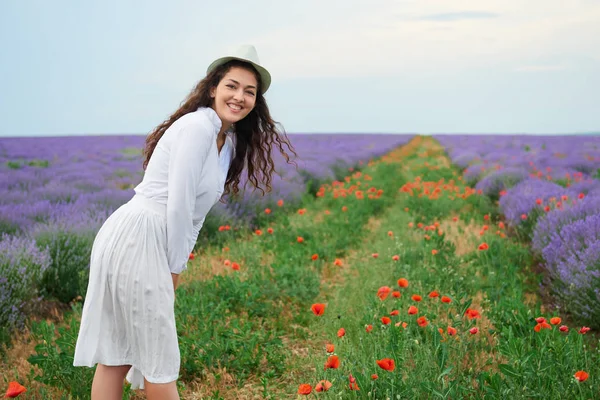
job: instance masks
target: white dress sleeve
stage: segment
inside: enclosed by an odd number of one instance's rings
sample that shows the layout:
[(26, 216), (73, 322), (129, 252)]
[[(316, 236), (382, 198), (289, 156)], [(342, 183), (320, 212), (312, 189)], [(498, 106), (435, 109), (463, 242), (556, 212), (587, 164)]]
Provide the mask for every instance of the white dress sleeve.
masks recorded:
[(169, 269), (172, 273), (179, 274), (186, 269), (190, 253), (197, 238), (196, 230), (193, 221), (198, 186), (199, 186), (203, 168), (214, 137), (214, 128), (207, 120), (206, 123), (195, 122), (186, 124), (179, 129), (171, 145), (169, 161), (167, 211), (167, 252)]

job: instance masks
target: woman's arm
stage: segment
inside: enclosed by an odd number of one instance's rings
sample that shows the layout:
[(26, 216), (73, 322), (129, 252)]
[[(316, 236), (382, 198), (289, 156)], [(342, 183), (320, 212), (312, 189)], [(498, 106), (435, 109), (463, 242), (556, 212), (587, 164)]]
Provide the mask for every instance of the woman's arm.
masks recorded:
[(177, 274), (171, 273), (173, 283), (173, 287), (174, 291), (175, 291), (178, 285), (179, 274)]

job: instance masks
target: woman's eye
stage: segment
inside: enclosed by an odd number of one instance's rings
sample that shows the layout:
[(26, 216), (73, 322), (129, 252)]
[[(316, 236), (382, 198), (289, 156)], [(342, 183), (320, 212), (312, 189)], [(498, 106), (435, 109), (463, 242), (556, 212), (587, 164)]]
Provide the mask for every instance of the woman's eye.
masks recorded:
[(247, 91), (246, 93), (252, 96), (256, 95), (251, 91)]
[(231, 84), (227, 84), (229, 85), (225, 85), (229, 88), (234, 89), (235, 87), (235, 86)]

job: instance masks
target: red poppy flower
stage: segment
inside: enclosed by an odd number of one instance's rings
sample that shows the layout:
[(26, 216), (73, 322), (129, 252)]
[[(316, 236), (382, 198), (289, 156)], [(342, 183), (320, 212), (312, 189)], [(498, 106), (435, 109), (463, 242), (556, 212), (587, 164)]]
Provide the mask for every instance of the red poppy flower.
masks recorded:
[(17, 382), (11, 381), (13, 382), (9, 382), (9, 385), (7, 391), (5, 395), (6, 398), (15, 398), (21, 394), (26, 392), (27, 390), (26, 388)]
[(474, 328), (469, 329), (469, 332), (472, 334), (477, 334), (479, 331), (480, 330), (476, 327), (472, 327)]
[(303, 243), (304, 241), (303, 237), (299, 236), (297, 238), (297, 242), (299, 243)]
[(334, 355), (330, 355), (332, 356), (329, 356), (325, 364), (324, 369), (335, 369), (339, 368), (340, 362), (338, 356)]
[(398, 291), (394, 291), (393, 290), (392, 295), (394, 298), (398, 298), (401, 297), (401, 293)]
[(274, 231), (273, 228), (269, 227), (267, 230), (267, 231), (269, 234), (273, 234)]
[(224, 261), (224, 265), (226, 266), (230, 266), (231, 265), (231, 261), (229, 259), (225, 259)]
[(372, 257), (374, 258), (378, 258), (379, 254), (377, 253), (372, 253)]
[(423, 299), (422, 298), (420, 295), (414, 294), (411, 297), (411, 299), (414, 301), (419, 302)]
[(313, 261), (317, 260), (319, 258), (318, 254), (313, 254), (311, 258)]
[(271, 209), (269, 208), (267, 208), (264, 210), (265, 214), (270, 214), (271, 213)]
[(387, 234), (390, 238), (391, 237), (393, 236), (393, 231), (388, 231)]
[(378, 375), (376, 374), (372, 374), (371, 376), (372, 380), (376, 380), (378, 379)]
[(397, 310), (393, 310), (390, 314), (391, 316), (395, 316), (399, 315), (399, 311)]
[(303, 395), (308, 395), (312, 392), (312, 388), (310, 384), (301, 384), (299, 387), (298, 392), (296, 393)]
[(428, 296), (430, 297), (428, 298), (435, 298), (439, 297), (439, 292), (438, 292), (434, 290), (435, 291), (430, 292)]
[(431, 252), (432, 255), (436, 255), (438, 252), (438, 250), (434, 249), (432, 249)]
[(457, 331), (457, 329), (453, 327), (449, 326), (448, 325), (447, 330), (448, 335), (452, 336), (456, 335)]
[(393, 371), (395, 368), (395, 363), (393, 359), (387, 358), (385, 358), (380, 360), (376, 360), (377, 363), (379, 367), (387, 371)]
[(382, 301), (386, 299), (391, 291), (391, 288), (386, 286), (383, 286), (378, 289), (377, 295)]
[(393, 255), (392, 258), (393, 261), (399, 261), (399, 255)]
[(583, 326), (579, 331), (580, 334), (584, 334), (590, 331), (590, 328), (588, 327)]
[(333, 353), (335, 349), (335, 346), (332, 344), (327, 344), (326, 347), (326, 352), (329, 353)]
[(443, 303), (447, 303), (447, 304), (451, 303), (451, 299), (447, 296), (442, 296), (441, 298), (441, 302)]
[(284, 205), (284, 201), (285, 200), (282, 199), (278, 200), (277, 204), (280, 208), (281, 207)]
[(193, 253), (190, 253), (189, 258), (189, 260), (194, 260), (195, 256)]
[(408, 309), (408, 314), (410, 315), (414, 315), (418, 313), (418, 308), (414, 306), (410, 306)]
[(569, 330), (568, 326), (564, 325), (561, 325), (559, 328), (560, 331), (563, 332), (568, 332)]
[(232, 269), (238, 271), (236, 270), (240, 270), (240, 264), (236, 263), (238, 262), (233, 262), (231, 265)]
[(480, 318), (481, 317), (480, 313), (476, 310), (468, 308), (467, 309), (465, 312), (465, 315), (470, 319)]
[(337, 258), (336, 258), (334, 262), (334, 265), (337, 266), (342, 266), (343, 264), (342, 260)]
[(325, 308), (326, 307), (325, 304), (317, 303), (316, 303), (311, 306), (311, 309), (315, 315), (320, 316), (324, 314)]
[(381, 317), (381, 322), (385, 325), (387, 325), (391, 323), (391, 319), (389, 317), (385, 316), (383, 317)]
[(546, 319), (543, 317), (538, 317), (536, 318), (535, 319), (538, 324), (540, 324), (546, 322)]
[(372, 331), (373, 327), (370, 323), (369, 325), (365, 326), (367, 327), (365, 328), (367, 333), (370, 333)]
[(345, 336), (345, 332), (346, 333), (344, 328), (340, 328), (337, 333), (337, 336), (341, 338), (341, 337)]
[(553, 325), (559, 325), (561, 322), (562, 321), (560, 317), (554, 317), (550, 319), (550, 323)]
[(405, 288), (409, 286), (409, 284), (408, 280), (404, 278), (400, 278), (398, 281), (398, 286)]
[(256, 231), (255, 229), (255, 234), (259, 236), (262, 235), (262, 231), (258, 229)]
[(427, 326), (429, 322), (427, 320), (425, 316), (420, 316), (422, 317), (417, 318), (417, 324), (421, 327), (425, 327)]
[(481, 243), (478, 247), (478, 250), (483, 251), (488, 250), (489, 248), (488, 244), (484, 242), (485, 243)]
[(574, 374), (575, 380), (576, 378), (579, 382), (583, 382), (588, 379), (589, 375), (587, 372), (583, 371), (578, 371)]
[(315, 387), (315, 391), (318, 392), (323, 392), (327, 391), (332, 387), (332, 383), (326, 380), (321, 380)]
[(540, 332), (542, 328), (543, 329), (551, 329), (551, 325), (546, 322), (542, 322), (535, 325), (534, 329), (535, 332)]

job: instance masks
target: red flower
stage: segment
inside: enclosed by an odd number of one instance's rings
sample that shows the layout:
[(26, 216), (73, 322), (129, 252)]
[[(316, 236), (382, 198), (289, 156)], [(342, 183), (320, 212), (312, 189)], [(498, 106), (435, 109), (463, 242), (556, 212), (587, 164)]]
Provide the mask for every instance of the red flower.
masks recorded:
[(389, 237), (392, 237), (393, 235), (393, 231), (388, 231), (387, 233)]
[(399, 315), (399, 311), (397, 310), (393, 310), (390, 314), (391, 316), (395, 316)]
[(27, 391), (27, 389), (23, 386), (17, 382), (11, 381), (13, 382), (9, 382), (9, 385), (7, 391), (5, 395), (6, 398), (14, 398)]
[(338, 356), (334, 355), (330, 356), (329, 356), (325, 364), (324, 369), (335, 369), (339, 368), (340, 362)]
[(336, 258), (334, 262), (334, 265), (337, 266), (342, 266), (343, 264), (342, 260), (337, 258)]
[(477, 334), (479, 331), (480, 330), (476, 327), (471, 328), (469, 331), (471, 334)]
[(189, 258), (189, 260), (194, 260), (195, 256), (193, 253), (190, 253)]
[(394, 255), (392, 258), (393, 261), (398, 261), (399, 259), (399, 255)]
[(382, 301), (386, 299), (391, 291), (391, 288), (386, 286), (383, 286), (378, 289), (377, 295)]
[(273, 228), (269, 227), (267, 230), (267, 231), (269, 234), (273, 234), (274, 231)]
[(527, 215), (526, 214), (522, 214), (521, 217), (522, 220), (526, 220), (527, 219)]
[(373, 327), (370, 323), (369, 325), (365, 326), (367, 327), (365, 328), (367, 333), (370, 333), (372, 331)]
[(465, 310), (465, 315), (470, 319), (480, 318), (481, 317), (479, 312), (478, 311), (473, 309), (467, 308), (466, 312)]
[(553, 325), (559, 325), (561, 322), (561, 318), (559, 317), (554, 317), (550, 319), (550, 323)]
[(318, 303), (311, 305), (311, 309), (315, 315), (320, 316), (324, 314), (325, 308), (326, 307), (325, 304)]
[(327, 344), (326, 347), (326, 352), (329, 353), (333, 353), (335, 349), (335, 346), (332, 344)]
[(380, 360), (376, 360), (377, 363), (379, 367), (387, 371), (393, 371), (395, 368), (395, 363), (393, 359), (387, 358), (385, 358)]
[(442, 296), (441, 299), (442, 303), (447, 303), (447, 304), (451, 303), (451, 299), (447, 296)]
[(414, 294), (411, 297), (411, 299), (414, 301), (419, 302), (423, 299), (422, 298), (420, 295)]
[(561, 325), (559, 328), (560, 331), (563, 332), (568, 332), (569, 330), (568, 326), (564, 325)]
[(303, 395), (308, 395), (312, 392), (312, 388), (310, 384), (301, 384), (299, 387), (298, 392), (296, 393)]
[(590, 332), (590, 328), (588, 327), (583, 326), (579, 331), (580, 334), (584, 334), (588, 332), (589, 330)]
[(436, 298), (440, 296), (438, 291), (433, 290), (435, 291), (430, 292), (429, 294), (429, 298)]
[(481, 243), (478, 247), (478, 250), (483, 251), (488, 250), (489, 248), (488, 244), (484, 242), (485, 243)]
[(398, 286), (405, 288), (408, 287), (409, 283), (407, 279), (403, 278), (400, 278), (398, 281)]
[(280, 208), (281, 207), (284, 205), (284, 201), (285, 200), (282, 199), (278, 200), (277, 204)]
[(318, 254), (313, 254), (311, 258), (313, 261), (317, 260), (319, 258)]
[(447, 330), (448, 335), (452, 336), (456, 335), (457, 331), (457, 329), (453, 327), (449, 326), (448, 325)]
[(267, 214), (270, 214), (271, 213), (271, 209), (269, 208), (267, 208), (263, 211)]
[(398, 291), (393, 291), (392, 294), (393, 297), (397, 298), (401, 297), (401, 293)]
[(391, 319), (389, 317), (385, 316), (381, 318), (381, 322), (385, 325), (387, 325), (391, 323)]
[(318, 392), (322, 392), (327, 391), (332, 387), (332, 383), (326, 380), (321, 380), (315, 387), (315, 391)]
[(238, 262), (233, 262), (231, 265), (232, 269), (238, 271), (236, 270), (240, 270), (240, 264), (236, 263)]
[(534, 329), (535, 332), (540, 332), (542, 328), (543, 329), (551, 329), (551, 325), (546, 322), (542, 322), (535, 325)]
[(372, 253), (372, 257), (374, 258), (378, 258), (379, 254), (377, 253)]
[(431, 252), (432, 255), (436, 255), (438, 252), (438, 250), (434, 249), (432, 249)]
[(378, 375), (376, 374), (372, 374), (371, 376), (372, 380), (376, 380), (378, 379)]
[(538, 317), (534, 320), (536, 320), (536, 322), (540, 324), (546, 322), (546, 319), (543, 317)]
[(262, 231), (258, 229), (256, 231), (255, 229), (255, 234), (259, 236), (262, 235)]
[(410, 306), (408, 309), (408, 314), (410, 315), (414, 315), (418, 313), (418, 308), (414, 306)]
[(425, 316), (422, 316), (417, 319), (417, 323), (420, 327), (424, 327), (428, 325), (428, 322)]
[(588, 379), (589, 375), (587, 372), (583, 371), (577, 371), (574, 375), (574, 376), (579, 382), (583, 382)]
[(346, 335), (344, 334), (346, 333), (344, 328), (340, 328), (337, 333), (337, 336), (340, 338)]
[(304, 241), (303, 237), (299, 236), (297, 238), (297, 242), (299, 243), (303, 243)]

